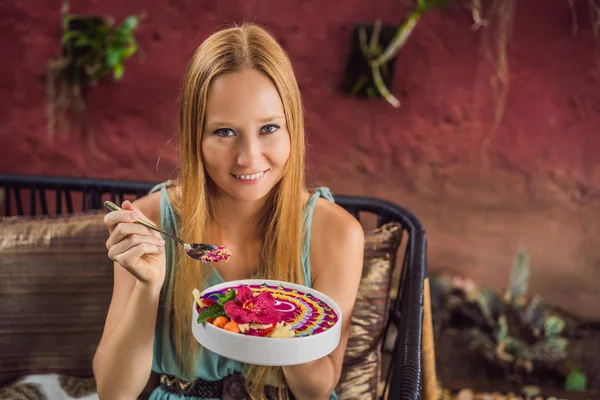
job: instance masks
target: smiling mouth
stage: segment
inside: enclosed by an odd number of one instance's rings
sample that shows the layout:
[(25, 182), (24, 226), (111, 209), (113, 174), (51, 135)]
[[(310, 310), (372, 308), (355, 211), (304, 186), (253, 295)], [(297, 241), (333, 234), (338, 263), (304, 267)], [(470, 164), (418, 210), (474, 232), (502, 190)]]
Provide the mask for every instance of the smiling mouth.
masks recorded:
[(243, 175), (231, 174), (233, 176), (238, 179), (250, 181), (256, 180), (260, 178), (265, 175), (268, 170), (266, 170), (264, 171), (252, 174), (247, 175)]

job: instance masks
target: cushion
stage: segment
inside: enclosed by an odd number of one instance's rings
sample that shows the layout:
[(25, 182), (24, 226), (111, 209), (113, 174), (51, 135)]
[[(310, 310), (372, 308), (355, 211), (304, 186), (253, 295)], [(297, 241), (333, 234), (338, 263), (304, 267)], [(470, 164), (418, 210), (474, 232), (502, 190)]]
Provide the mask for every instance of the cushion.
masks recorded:
[(351, 322), (350, 335), (344, 359), (341, 378), (336, 389), (339, 399), (377, 399), (378, 384), (381, 374), (381, 354), (380, 349), (387, 320), (392, 273), (396, 262), (396, 257), (401, 241), (402, 226), (397, 223), (388, 223), (379, 228), (365, 232), (365, 245), (363, 271)]
[(4, 387), (0, 387), (0, 400), (15, 400), (19, 399), (36, 400), (98, 400), (94, 378), (84, 378), (53, 374), (44, 374), (40, 375), (31, 375), (25, 376), (14, 382)]
[(113, 288), (113, 262), (108, 258), (105, 243), (109, 235), (103, 221), (105, 212), (99, 211), (60, 217), (6, 217), (0, 219), (0, 355), (0, 387), (21, 376), (29, 374), (61, 373), (73, 376), (92, 377), (92, 358), (101, 335)]

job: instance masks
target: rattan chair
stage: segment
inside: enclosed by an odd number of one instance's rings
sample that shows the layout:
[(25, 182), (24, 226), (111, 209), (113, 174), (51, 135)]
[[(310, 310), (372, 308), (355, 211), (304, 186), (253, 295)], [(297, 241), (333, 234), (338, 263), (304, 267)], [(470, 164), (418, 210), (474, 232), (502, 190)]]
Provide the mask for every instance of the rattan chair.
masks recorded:
[[(382, 340), (382, 351), (390, 354), (390, 365), (385, 380), (384, 397), (390, 399), (420, 399), (435, 400), (437, 396), (432, 324), (427, 274), (426, 237), (424, 229), (416, 216), (405, 208), (390, 202), (368, 197), (336, 195), (334, 200), (358, 219), (366, 213), (375, 214), (378, 226), (394, 221), (401, 223), (406, 238), (406, 245), (402, 256), (401, 273), (395, 298), (392, 302), (385, 331), (387, 336), (395, 327), (395, 344), (391, 350), (385, 348)], [(155, 183), (126, 181), (37, 176), (0, 175), (0, 186), (4, 191), (4, 215), (41, 215), (70, 213), (101, 208), (103, 201), (108, 199), (119, 204), (125, 200), (138, 198), (146, 194)]]

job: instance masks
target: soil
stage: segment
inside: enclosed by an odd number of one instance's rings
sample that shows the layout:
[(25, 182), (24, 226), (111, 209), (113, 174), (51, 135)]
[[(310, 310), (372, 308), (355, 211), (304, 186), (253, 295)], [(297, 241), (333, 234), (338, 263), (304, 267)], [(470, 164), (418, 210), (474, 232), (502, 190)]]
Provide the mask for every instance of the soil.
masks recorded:
[[(437, 376), (446, 392), (440, 399), (459, 399), (463, 400), (474, 399), (515, 399), (522, 394), (522, 387), (530, 385), (534, 385), (540, 388), (539, 397), (530, 397), (532, 399), (564, 399), (575, 400), (600, 399), (600, 326), (580, 324), (571, 331), (568, 336), (569, 343), (567, 352), (570, 361), (581, 368), (587, 379), (587, 392), (568, 392), (564, 390), (564, 378), (566, 371), (537, 370), (530, 376), (506, 376), (503, 372), (493, 368), (480, 356), (469, 350), (466, 329), (459, 329), (451, 327), (437, 330), (438, 334), (436, 338), (436, 360)], [(507, 396), (510, 392), (515, 396)], [(522, 396), (520, 398), (524, 399), (529, 397)]]
[(471, 388), (465, 388), (458, 390), (444, 390), (439, 400), (515, 400), (519, 399), (524, 400), (561, 400), (565, 399), (572, 400), (596, 400), (600, 399), (600, 392), (596, 391), (588, 391), (587, 393), (575, 392), (568, 392), (558, 389), (546, 389), (542, 388), (538, 395), (529, 396), (509, 385), (497, 384), (491, 385), (487, 384), (473, 385), (468, 382), (463, 382), (463, 385), (456, 381), (457, 386), (471, 385)]

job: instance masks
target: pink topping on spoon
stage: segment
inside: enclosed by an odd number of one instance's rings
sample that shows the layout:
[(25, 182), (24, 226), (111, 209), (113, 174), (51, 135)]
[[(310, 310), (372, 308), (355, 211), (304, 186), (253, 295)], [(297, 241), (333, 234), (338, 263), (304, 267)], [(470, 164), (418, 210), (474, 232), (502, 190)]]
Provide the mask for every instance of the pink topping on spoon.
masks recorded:
[(231, 255), (231, 253), (226, 247), (222, 246), (218, 246), (215, 250), (210, 251), (201, 257), (201, 261), (206, 262), (218, 262), (223, 260), (228, 261)]

